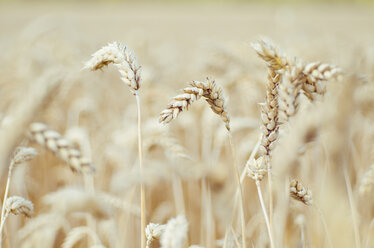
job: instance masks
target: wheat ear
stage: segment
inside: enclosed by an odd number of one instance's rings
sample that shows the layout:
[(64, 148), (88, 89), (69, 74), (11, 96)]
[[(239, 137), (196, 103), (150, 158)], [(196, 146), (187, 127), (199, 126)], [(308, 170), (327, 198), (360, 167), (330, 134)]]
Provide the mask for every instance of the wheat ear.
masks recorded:
[(150, 248), (150, 246), (153, 240), (155, 239), (159, 239), (162, 233), (164, 232), (166, 225), (162, 225), (153, 223), (149, 223), (146, 228), (145, 231), (146, 237), (147, 239), (146, 244), (146, 248)]
[(45, 124), (36, 122), (31, 124), (29, 128), (29, 133), (30, 139), (34, 141), (40, 145), (51, 151), (58, 157), (70, 166), (73, 171), (83, 173), (90, 173), (94, 172), (94, 168), (90, 160), (82, 156), (80, 151), (74, 148), (73, 147), (68, 140), (67, 140), (59, 133), (53, 130)]
[(304, 93), (308, 98), (313, 100), (313, 94), (322, 95), (326, 92), (325, 86), (323, 82), (332, 79), (338, 79), (342, 73), (342, 69), (335, 66), (319, 62), (313, 62), (305, 65), (303, 70), (303, 74), (306, 80), (303, 86)]
[(159, 123), (168, 123), (177, 118), (181, 111), (187, 110), (192, 104), (203, 96), (210, 106), (213, 112), (219, 115), (225, 124), (226, 129), (230, 131), (230, 120), (225, 104), (225, 100), (222, 92), (222, 88), (217, 85), (213, 79), (207, 78), (207, 82), (193, 81), (190, 83), (190, 87), (183, 88), (183, 93), (178, 95), (174, 97), (165, 110), (160, 113)]
[(303, 67), (299, 62), (292, 67), (287, 70), (282, 78), (282, 81), (279, 86), (278, 107), (278, 122), (282, 124), (288, 122), (289, 118), (293, 116), (297, 113), (299, 105), (299, 98), (301, 93), (301, 89), (305, 81), (305, 79), (302, 74)]
[(313, 203), (313, 199), (311, 190), (308, 189), (303, 186), (298, 180), (294, 179), (290, 182), (290, 183), (289, 187), (291, 196), (292, 198), (301, 202), (307, 205), (312, 205)]
[[(141, 104), (139, 92), (139, 89), (141, 85), (141, 68), (138, 64), (138, 62), (133, 52), (129, 50), (129, 48), (121, 43), (117, 42), (113, 42), (102, 48), (93, 54), (91, 59), (85, 65), (85, 67), (95, 71), (96, 70), (101, 69), (105, 66), (112, 64), (116, 66), (121, 76), (122, 81), (129, 86), (131, 91), (135, 95), (137, 104), (137, 114), (138, 136), (138, 146), (139, 166), (141, 171), (143, 168), (142, 141), (141, 110)], [(144, 231), (145, 231), (146, 216), (145, 215), (145, 190), (144, 185), (142, 182), (140, 186), (141, 196), (141, 247), (144, 248), (146, 240)]]
[[(7, 203), (10, 184), (12, 174), (14, 167), (20, 164), (28, 161), (34, 158), (37, 154), (36, 150), (32, 148), (22, 147), (17, 147), (15, 150), (14, 154), (9, 166), (7, 182), (4, 195), (2, 208), (1, 215), (1, 226), (3, 226), (5, 222), (6, 216), (5, 218), (7, 206), (6, 205)], [(2, 231), (0, 231), (0, 245), (1, 247), (2, 239)]]
[(262, 195), (260, 184), (261, 181), (268, 171), (268, 167), (269, 162), (267, 161), (268, 157), (269, 156), (262, 156), (257, 159), (257, 160), (253, 158), (247, 161), (246, 168), (249, 177), (256, 181), (255, 182), (257, 188), (257, 192), (258, 194), (261, 207), (265, 220), (269, 237), (270, 243), (270, 247), (275, 247), (273, 239), (271, 223), (267, 213), (264, 201)]
[(182, 248), (186, 242), (187, 236), (188, 227), (188, 223), (184, 215), (180, 215), (175, 218), (170, 219), (166, 225), (164, 231), (162, 232), (160, 241), (161, 243), (161, 248)]
[(32, 202), (29, 201), (21, 197), (17, 196), (13, 196), (8, 198), (7, 198), (5, 202), (5, 209), (4, 214), (2, 217), (0, 227), (0, 248), (2, 247), (2, 237), (3, 231), (7, 217), (11, 214), (18, 215), (23, 215), (27, 217), (31, 217), (33, 214), (34, 208)]
[[(276, 46), (268, 42), (262, 40), (252, 45), (259, 57), (263, 59), (266, 63), (268, 68), (268, 82), (266, 90), (266, 95), (265, 102), (260, 105), (262, 105), (261, 112), (261, 117), (262, 123), (261, 130), (262, 134), (261, 143), (259, 150), (260, 158), (262, 157), (262, 160), (257, 162), (253, 161), (246, 161), (252, 163), (261, 164), (266, 161), (267, 172), (268, 176), (268, 184), (269, 188), (268, 192), (269, 196), (269, 224), (269, 237), (271, 245), (273, 246), (272, 229), (272, 214), (273, 210), (272, 187), (271, 167), (270, 160), (271, 152), (274, 148), (278, 137), (280, 123), (278, 119), (279, 111), (278, 101), (279, 93), (279, 85), (282, 79), (282, 74), (292, 63), (290, 58)], [(260, 180), (255, 180), (257, 188), (257, 192), (261, 194), (261, 189), (259, 186)], [(263, 208), (264, 217), (267, 218), (266, 209)], [(262, 199), (262, 195), (259, 196), (260, 202)], [(260, 203), (263, 207), (263, 202)]]
[(363, 195), (370, 193), (372, 191), (374, 184), (374, 165), (371, 165), (369, 169), (364, 175), (360, 182), (359, 191), (360, 194)]
[(138, 64), (137, 60), (133, 52), (126, 46), (121, 43), (117, 42), (113, 42), (103, 47), (92, 55), (92, 58), (86, 63), (84, 68), (90, 69), (95, 71), (101, 69), (109, 64), (113, 64), (118, 70), (121, 75), (122, 81), (129, 86), (132, 92), (134, 93), (140, 88), (141, 82), (141, 68)]
[(193, 81), (191, 82), (189, 87), (183, 89), (183, 93), (176, 96), (173, 99), (166, 109), (161, 112), (159, 119), (160, 123), (169, 123), (178, 116), (181, 111), (188, 110), (191, 104), (202, 97), (204, 97), (207, 102), (210, 106), (213, 112), (219, 115), (224, 123), (226, 128), (229, 133), (229, 139), (230, 145), (234, 160), (234, 170), (238, 183), (238, 188), (240, 191), (240, 197), (241, 205), (240, 203), (241, 221), (242, 237), (243, 247), (247, 246), (246, 245), (245, 236), (244, 203), (244, 199), (243, 192), (240, 180), (240, 175), (237, 162), (236, 152), (233, 143), (230, 125), (230, 118), (228, 113), (226, 109), (226, 102), (223, 93), (222, 88), (217, 85), (213, 79), (207, 77), (207, 82)]

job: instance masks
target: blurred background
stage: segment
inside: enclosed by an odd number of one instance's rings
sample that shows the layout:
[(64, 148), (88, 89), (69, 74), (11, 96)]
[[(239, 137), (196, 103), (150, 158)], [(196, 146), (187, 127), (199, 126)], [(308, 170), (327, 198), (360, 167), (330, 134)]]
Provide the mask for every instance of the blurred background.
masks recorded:
[[(321, 133), (326, 135), (306, 147), (303, 153), (298, 154), (301, 166), (292, 173), (313, 190), (316, 208), (293, 204), (283, 213), (286, 220), (284, 247), (327, 247), (329, 243), (337, 247), (354, 247), (358, 242), (353, 237), (355, 219), (361, 243), (373, 248), (373, 200), (359, 195), (358, 190), (361, 179), (374, 160), (373, 100), (374, 62), (374, 0), (318, 1), (314, 0), (266, 1), (184, 1), (12, 1), (0, 0), (0, 116), (2, 137), (0, 141), (1, 189), (5, 186), (8, 162), (15, 146), (22, 144), (37, 148), (39, 155), (33, 161), (16, 169), (11, 186), (10, 195), (20, 195), (34, 202), (35, 216), (31, 220), (12, 215), (7, 222), (7, 247), (60, 247), (75, 227), (88, 226), (96, 238), (82, 238), (74, 247), (91, 247), (100, 243), (105, 247), (140, 247), (139, 188), (140, 182), (146, 185), (147, 222), (163, 224), (179, 214), (185, 214), (190, 227), (185, 247), (194, 244), (204, 247), (221, 247), (233, 212), (232, 200), (235, 184), (227, 133), (221, 121), (203, 101), (198, 102), (169, 125), (161, 126), (158, 122), (159, 114), (173, 97), (192, 80), (203, 80), (210, 75), (224, 89), (232, 122), (233, 137), (241, 171), (259, 138), (261, 122), (259, 105), (266, 97), (267, 67), (250, 45), (262, 38), (271, 40), (291, 56), (295, 56), (306, 62), (320, 61), (338, 66), (349, 75), (356, 75), (360, 80), (343, 84), (336, 82), (328, 84), (326, 96), (319, 102), (331, 112), (331, 119), (322, 116)], [(94, 73), (82, 67), (94, 52), (114, 40), (124, 43), (134, 52), (142, 68), (142, 84), (141, 89), (145, 171), (142, 175), (138, 170), (136, 125), (136, 101), (113, 66)], [(96, 195), (88, 194), (82, 175), (74, 173), (51, 153), (23, 138), (28, 124), (35, 121), (44, 122), (67, 137), (92, 160), (96, 168), (93, 184)], [(244, 183), (247, 238), (256, 247), (270, 247), (253, 180), (248, 178)], [(346, 160), (356, 208), (353, 210), (347, 195), (346, 184), (341, 167)], [(241, 229), (237, 223), (229, 234), (229, 247), (237, 247)], [(58, 81), (58, 88), (45, 99), (37, 95), (53, 81)], [(32, 105), (43, 101), (37, 109)], [(267, 186), (264, 182), (263, 189), (266, 195)], [(157, 240), (152, 247), (160, 247)], [(355, 92), (348, 97), (345, 92)], [(358, 86), (352, 90), (349, 85)]]

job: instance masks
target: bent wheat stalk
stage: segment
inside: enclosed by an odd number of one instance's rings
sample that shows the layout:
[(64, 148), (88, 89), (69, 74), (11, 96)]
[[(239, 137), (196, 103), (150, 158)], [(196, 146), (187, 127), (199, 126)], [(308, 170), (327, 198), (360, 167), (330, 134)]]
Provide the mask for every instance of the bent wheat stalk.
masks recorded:
[[(113, 42), (95, 52), (90, 60), (85, 64), (85, 68), (95, 71), (112, 64), (116, 67), (121, 75), (121, 79), (125, 84), (129, 86), (131, 92), (135, 95), (137, 104), (137, 114), (138, 136), (138, 146), (139, 166), (142, 172), (143, 166), (142, 143), (141, 109), (141, 105), (139, 91), (141, 84), (141, 69), (133, 52), (126, 46), (117, 42)], [(141, 247), (144, 248), (146, 244), (145, 230), (146, 226), (145, 205), (145, 193), (144, 184), (141, 182)]]
[(170, 122), (174, 119), (183, 111), (188, 110), (192, 103), (198, 100), (202, 97), (204, 97), (206, 101), (210, 106), (213, 112), (219, 115), (224, 123), (226, 128), (229, 133), (229, 139), (231, 151), (234, 159), (234, 171), (237, 181), (240, 194), (240, 205), (242, 237), (242, 243), (243, 247), (246, 247), (245, 232), (245, 228), (243, 191), (241, 185), (239, 169), (238, 169), (236, 152), (234, 147), (230, 125), (230, 118), (226, 108), (226, 102), (224, 98), (222, 88), (217, 85), (213, 79), (207, 77), (206, 82), (194, 81), (190, 82), (190, 87), (183, 88), (183, 93), (174, 97), (165, 110), (163, 110), (160, 114), (159, 122), (165, 124)]

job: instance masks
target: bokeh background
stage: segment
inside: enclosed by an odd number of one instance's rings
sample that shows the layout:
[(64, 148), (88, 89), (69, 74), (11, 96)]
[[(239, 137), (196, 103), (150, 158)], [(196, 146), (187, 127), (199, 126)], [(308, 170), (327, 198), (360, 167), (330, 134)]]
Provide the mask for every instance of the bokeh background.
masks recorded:
[[(233, 213), (233, 197), (236, 186), (227, 134), (222, 122), (201, 100), (169, 125), (161, 126), (158, 122), (159, 113), (166, 107), (169, 100), (192, 80), (203, 80), (210, 75), (223, 87), (232, 121), (233, 136), (239, 166), (242, 171), (259, 138), (261, 121), (259, 103), (264, 101), (267, 78), (266, 66), (251, 47), (251, 43), (263, 38), (273, 41), (288, 54), (307, 62), (321, 61), (339, 66), (350, 77), (343, 82), (328, 82), (327, 92), (316, 111), (320, 122), (321, 137), (305, 146), (303, 154), (296, 152), (300, 167), (291, 173), (313, 190), (315, 206), (311, 207), (293, 202), (281, 212), (286, 221), (274, 229), (281, 228), (284, 236), (277, 240), (279, 247), (334, 247), (373, 247), (373, 195), (359, 195), (360, 182), (374, 160), (373, 100), (374, 86), (374, 4), (372, 0), (348, 1), (166, 1), (0, 1), (0, 108), (1, 130), (0, 163), (1, 190), (5, 187), (9, 159), (15, 146), (20, 144), (35, 147), (40, 154), (32, 161), (15, 169), (9, 195), (20, 195), (34, 203), (35, 216), (30, 219), (12, 215), (7, 222), (5, 247), (60, 247), (76, 227), (90, 228), (73, 247), (140, 247), (139, 188), (140, 182), (146, 185), (147, 222), (163, 224), (179, 214), (184, 214), (189, 224), (188, 237), (185, 246), (221, 247)], [(145, 171), (140, 173), (137, 160), (136, 101), (113, 67), (96, 72), (81, 69), (95, 51), (113, 41), (123, 42), (134, 52), (142, 68), (143, 83), (141, 87)], [(96, 172), (88, 184), (81, 175), (74, 173), (51, 153), (26, 139), (27, 124), (34, 121), (44, 122), (70, 139), (95, 164)], [(269, 247), (266, 230), (254, 183), (249, 177), (244, 183), (247, 242), (254, 247)], [(240, 237), (239, 224), (234, 221), (226, 247), (237, 247)], [(39, 95), (53, 81), (58, 81), (58, 88), (45, 99)], [(350, 202), (347, 192), (347, 179), (353, 195)], [(348, 179), (343, 174), (342, 165), (347, 167)], [(156, 239), (151, 247), (160, 247)], [(267, 187), (265, 182), (262, 186), (266, 196)], [(359, 230), (358, 237), (354, 238), (355, 230)]]

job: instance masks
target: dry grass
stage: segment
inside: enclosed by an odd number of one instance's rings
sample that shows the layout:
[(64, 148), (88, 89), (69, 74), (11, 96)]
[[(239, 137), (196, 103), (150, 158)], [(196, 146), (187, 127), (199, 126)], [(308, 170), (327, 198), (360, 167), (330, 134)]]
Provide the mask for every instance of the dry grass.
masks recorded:
[(67, 6), (68, 12), (36, 18), (47, 9), (53, 13), (59, 6), (35, 6), (29, 12), (6, 4), (0, 11), (0, 45), (4, 54), (0, 58), (0, 171), (3, 196), (0, 246), (4, 248), (61, 247), (65, 248), (106, 247), (178, 248), (319, 247), (374, 247), (373, 200), (374, 182), (374, 125), (374, 39), (371, 31), (374, 21), (371, 10), (358, 6), (229, 6), (198, 9), (187, 6), (143, 6), (119, 5)]

